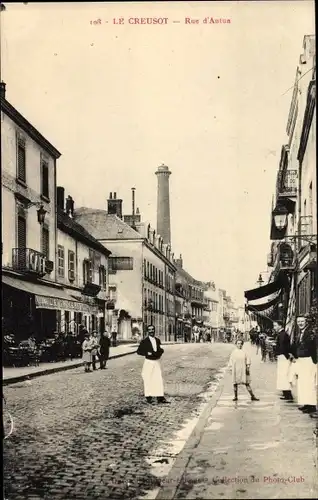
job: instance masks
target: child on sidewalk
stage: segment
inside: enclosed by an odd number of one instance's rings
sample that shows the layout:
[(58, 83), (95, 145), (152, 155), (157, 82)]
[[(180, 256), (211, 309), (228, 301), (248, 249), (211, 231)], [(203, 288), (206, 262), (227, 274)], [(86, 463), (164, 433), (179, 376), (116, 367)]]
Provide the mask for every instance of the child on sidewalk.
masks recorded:
[(236, 341), (236, 347), (232, 353), (230, 357), (229, 364), (232, 370), (232, 376), (234, 391), (234, 396), (233, 401), (238, 401), (238, 385), (245, 385), (248, 392), (249, 392), (252, 401), (260, 401), (255, 396), (250, 386), (251, 379), (250, 376), (250, 369), (251, 361), (247, 354), (242, 350), (244, 342), (241, 338)]
[(92, 351), (93, 345), (88, 332), (86, 330), (84, 340), (82, 344), (82, 361), (84, 362), (84, 366), (85, 372), (90, 372), (90, 366), (92, 362)]

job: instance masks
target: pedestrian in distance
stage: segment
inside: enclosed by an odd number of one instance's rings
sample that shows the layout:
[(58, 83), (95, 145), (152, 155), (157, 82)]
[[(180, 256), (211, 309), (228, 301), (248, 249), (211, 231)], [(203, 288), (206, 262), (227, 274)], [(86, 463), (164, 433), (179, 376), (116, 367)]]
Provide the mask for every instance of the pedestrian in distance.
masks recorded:
[(92, 363), (92, 367), (95, 372), (96, 368), (96, 362), (99, 357), (99, 348), (100, 346), (98, 337), (97, 339), (97, 334), (96, 330), (93, 330), (91, 336), (92, 349), (91, 351)]
[(109, 336), (108, 331), (104, 331), (101, 335), (100, 340), (99, 355), (100, 365), (100, 369), (106, 369), (106, 364), (109, 358), (110, 348), (110, 340)]
[(232, 377), (234, 392), (234, 396), (233, 401), (238, 401), (238, 385), (245, 385), (248, 392), (249, 392), (252, 401), (260, 401), (255, 396), (250, 385), (251, 382), (250, 371), (251, 360), (243, 349), (244, 342), (241, 338), (236, 341), (236, 348), (232, 352), (230, 357), (229, 364), (232, 370)]
[(164, 387), (160, 362), (160, 359), (164, 351), (161, 346), (160, 339), (155, 336), (155, 328), (153, 325), (149, 325), (147, 329), (148, 334), (141, 342), (138, 347), (137, 354), (145, 357), (141, 375), (144, 383), (144, 393), (147, 403), (153, 403), (153, 398), (157, 398), (157, 403), (162, 404), (169, 403), (164, 396)]
[(84, 336), (84, 340), (82, 344), (82, 360), (84, 363), (84, 371), (86, 372), (90, 372), (90, 367), (92, 360), (92, 343), (91, 338), (88, 332), (87, 331), (85, 332), (87, 333), (83, 332)]
[(266, 362), (267, 353), (266, 342), (266, 334), (262, 332), (261, 332), (259, 336), (259, 340), (261, 352), (261, 360), (262, 362)]
[(290, 337), (284, 329), (281, 321), (273, 321), (273, 327), (274, 331), (277, 335), (276, 345), (277, 367), (277, 375), (276, 386), (277, 390), (282, 392), (281, 400), (293, 401), (293, 395), (290, 389), (289, 376), (289, 371), (291, 367), (291, 359), (292, 355), (291, 352)]

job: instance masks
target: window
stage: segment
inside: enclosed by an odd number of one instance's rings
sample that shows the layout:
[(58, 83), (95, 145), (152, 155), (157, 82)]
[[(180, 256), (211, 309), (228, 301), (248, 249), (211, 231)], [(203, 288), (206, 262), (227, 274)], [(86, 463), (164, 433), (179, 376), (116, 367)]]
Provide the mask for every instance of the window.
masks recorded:
[(107, 272), (104, 266), (100, 266), (99, 271), (99, 283), (103, 291), (107, 289)]
[(42, 227), (41, 236), (41, 251), (48, 259), (49, 257), (49, 231), (48, 227), (44, 226)]
[(56, 332), (60, 333), (61, 331), (61, 327), (62, 317), (61, 310), (56, 310)]
[(64, 270), (64, 247), (60, 245), (58, 245), (58, 276), (62, 278), (64, 278), (65, 275)]
[(68, 253), (68, 278), (70, 282), (75, 281), (75, 254), (73, 251), (69, 250)]
[(147, 276), (148, 280), (150, 276), (150, 266), (148, 261), (147, 263)]
[(41, 193), (45, 198), (49, 199), (49, 165), (47, 161), (43, 159), (41, 159)]
[(69, 333), (70, 329), (70, 313), (69, 311), (65, 311), (64, 316), (65, 330), (64, 328), (65, 333)]
[(144, 276), (146, 279), (147, 275), (147, 269), (146, 262), (145, 258), (143, 262), (144, 268)]
[(83, 280), (84, 284), (93, 282), (93, 265), (91, 260), (86, 259), (86, 260), (83, 261)]
[(22, 137), (18, 135), (17, 138), (17, 178), (21, 181), (25, 183), (26, 181), (26, 148), (25, 139)]
[(97, 319), (95, 315), (92, 315), (91, 320), (92, 329), (93, 331), (97, 329)]

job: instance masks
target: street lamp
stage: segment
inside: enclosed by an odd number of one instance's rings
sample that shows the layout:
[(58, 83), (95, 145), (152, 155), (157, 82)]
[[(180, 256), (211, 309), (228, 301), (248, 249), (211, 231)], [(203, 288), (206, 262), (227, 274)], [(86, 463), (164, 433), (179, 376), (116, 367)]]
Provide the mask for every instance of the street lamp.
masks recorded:
[(44, 224), (45, 216), (47, 212), (44, 208), (43, 204), (40, 204), (39, 209), (38, 207), (37, 213), (38, 223), (40, 224)]
[(281, 231), (286, 228), (287, 224), (288, 216), (288, 211), (285, 207), (281, 205), (277, 205), (275, 209), (273, 210), (272, 214), (274, 219), (274, 223), (277, 229)]
[(261, 274), (259, 274), (259, 278), (258, 278), (257, 282), (260, 288), (263, 284), (264, 282), (264, 281)]

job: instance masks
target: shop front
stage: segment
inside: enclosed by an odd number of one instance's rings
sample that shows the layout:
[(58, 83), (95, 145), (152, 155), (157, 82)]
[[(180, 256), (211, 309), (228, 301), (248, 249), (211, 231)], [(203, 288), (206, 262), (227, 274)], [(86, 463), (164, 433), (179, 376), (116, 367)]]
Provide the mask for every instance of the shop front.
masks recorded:
[(39, 339), (47, 338), (59, 332), (67, 333), (71, 331), (77, 334), (76, 324), (86, 316), (90, 318), (98, 314), (98, 306), (92, 306), (71, 298), (69, 294), (62, 287), (39, 280), (29, 281), (17, 276), (2, 275), (2, 297), (3, 309), (2, 318), (3, 334), (13, 334), (18, 340), (24, 340), (28, 338), (32, 335)]

